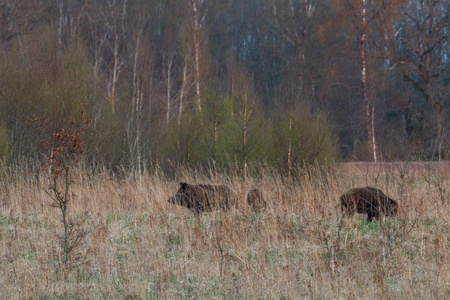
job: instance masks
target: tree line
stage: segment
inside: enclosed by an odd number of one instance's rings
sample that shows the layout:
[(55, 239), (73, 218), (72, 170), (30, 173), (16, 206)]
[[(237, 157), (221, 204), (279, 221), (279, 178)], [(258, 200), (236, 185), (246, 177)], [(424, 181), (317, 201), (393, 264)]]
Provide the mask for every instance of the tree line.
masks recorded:
[[(449, 158), (450, 56), (450, 2), (443, 0), (339, 0), (331, 1), (293, 0), (114, 0), (100, 1), (78, 0), (5, 0), (0, 2), (0, 160), (15, 161), (24, 157), (39, 158), (44, 150), (41, 141), (58, 130), (87, 101), (88, 116), (93, 121), (85, 136), (89, 160), (114, 168), (125, 164), (139, 171), (158, 166), (165, 168), (178, 165), (234, 165), (245, 169), (252, 164), (261, 162), (288, 171), (297, 165), (351, 160), (380, 161), (421, 159), (442, 160)], [(33, 121), (36, 117), (45, 121), (38, 127)]]

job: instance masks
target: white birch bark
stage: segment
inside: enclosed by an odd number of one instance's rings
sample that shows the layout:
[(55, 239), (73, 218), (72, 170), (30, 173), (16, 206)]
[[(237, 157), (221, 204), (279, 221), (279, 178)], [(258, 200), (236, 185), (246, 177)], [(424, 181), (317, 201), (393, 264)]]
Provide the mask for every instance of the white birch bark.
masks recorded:
[(360, 50), (361, 54), (361, 65), (362, 63), (361, 76), (362, 88), (363, 100), (365, 104), (366, 108), (366, 125), (368, 137), (367, 140), (371, 147), (374, 162), (377, 162), (377, 160), (375, 134), (374, 117), (375, 119), (373, 103), (372, 104), (372, 110), (367, 91), (367, 80), (366, 73), (367, 75), (366, 64), (366, 53), (365, 49), (366, 41), (366, 31), (367, 25), (366, 16), (367, 4), (367, 0), (362, 0), (362, 22), (361, 27), (362, 31), (361, 40), (361, 46)]
[(171, 103), (172, 102), (171, 97), (171, 70), (173, 61), (173, 57), (171, 54), (170, 56), (167, 67), (167, 103), (166, 122), (166, 130), (168, 130), (169, 123), (170, 119)]
[(127, 4), (127, 0), (123, 1), (122, 13), (120, 19), (120, 24), (118, 24), (119, 19), (117, 21), (113, 11), (115, 3), (108, 3), (109, 7), (111, 11), (111, 20), (106, 19), (107, 26), (110, 32), (113, 37), (113, 45), (110, 47), (114, 57), (113, 67), (111, 71), (111, 80), (109, 86), (109, 93), (111, 108), (112, 113), (115, 114), (116, 89), (121, 71), (122, 73), (123, 62), (120, 51), (120, 43), (125, 33), (125, 25), (127, 10), (126, 12)]
[(292, 170), (292, 140), (293, 136), (292, 131), (293, 113), (293, 111), (292, 106), (289, 113), (289, 122), (288, 141), (289, 139), (288, 146), (288, 155), (287, 159), (288, 165), (288, 176), (289, 180), (291, 178)]
[(180, 90), (180, 94), (178, 118), (178, 127), (180, 127), (182, 118), (183, 108), (184, 102), (183, 104), (184, 99), (185, 91), (187, 83), (187, 56), (185, 56), (185, 61), (183, 71), (183, 78), (182, 85)]
[(135, 132), (134, 141), (135, 147), (132, 147), (132, 154), (135, 150), (135, 155), (136, 169), (139, 175), (143, 174), (142, 173), (142, 154), (141, 119), (142, 104), (143, 94), (143, 84), (139, 77), (138, 72), (141, 42), (142, 30), (143, 28), (141, 27), (137, 34), (135, 46), (134, 58), (133, 71), (133, 79), (132, 85), (133, 89), (132, 94), (132, 117), (131, 122), (135, 121)]
[(206, 15), (201, 15), (200, 10), (201, 4), (202, 6), (205, 0), (192, 0), (192, 6), (193, 14), (192, 19), (194, 47), (195, 64), (196, 86), (196, 90), (197, 108), (200, 113), (202, 112), (201, 95), (201, 68), (200, 64), (201, 54), (201, 33), (205, 16)]

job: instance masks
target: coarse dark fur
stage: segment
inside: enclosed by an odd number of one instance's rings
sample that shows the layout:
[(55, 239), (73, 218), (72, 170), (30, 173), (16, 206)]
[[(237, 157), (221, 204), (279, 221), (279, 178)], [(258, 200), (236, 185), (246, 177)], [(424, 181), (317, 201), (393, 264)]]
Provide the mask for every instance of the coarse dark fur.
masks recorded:
[(232, 189), (225, 185), (212, 185), (206, 184), (192, 185), (181, 181), (179, 190), (171, 197), (169, 198), (168, 202), (172, 204), (177, 204), (192, 210), (197, 214), (207, 211), (211, 211), (219, 209), (229, 210), (236, 195), (236, 194)]
[(266, 207), (266, 202), (263, 195), (262, 191), (259, 189), (255, 188), (251, 190), (250, 190), (247, 196), (247, 203), (251, 208), (254, 212), (259, 212), (265, 209)]
[(372, 187), (366, 186), (368, 187), (356, 188), (352, 188), (340, 196), (340, 204), (343, 213), (348, 216), (353, 216), (355, 212), (362, 213), (366, 213), (368, 216), (368, 222), (372, 221), (373, 218), (378, 219), (380, 218), (380, 214), (384, 214), (387, 216), (397, 215), (398, 211), (398, 203), (389, 197), (380, 190)]

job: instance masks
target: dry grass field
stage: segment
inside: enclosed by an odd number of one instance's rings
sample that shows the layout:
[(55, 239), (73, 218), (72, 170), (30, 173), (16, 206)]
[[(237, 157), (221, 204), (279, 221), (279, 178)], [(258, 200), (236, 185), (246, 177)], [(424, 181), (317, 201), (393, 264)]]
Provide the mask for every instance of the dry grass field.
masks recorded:
[[(20, 167), (0, 170), (0, 299), (304, 299), (450, 299), (450, 164), (411, 163), (377, 164), (339, 164), (324, 172), (314, 168), (298, 171), (297, 180), (286, 180), (276, 172), (264, 168), (260, 169), (257, 176), (244, 179), (236, 176), (180, 169), (175, 179), (169, 179), (159, 172), (138, 177), (128, 176), (117, 177), (105, 172), (78, 171), (72, 186), (73, 200), (70, 204), (70, 217), (89, 233), (74, 251), (79, 261), (67, 275), (63, 276), (58, 236), (63, 232), (60, 211), (50, 205), (44, 173), (35, 174)], [(167, 200), (178, 189), (180, 181), (230, 185), (239, 195), (238, 207), (227, 212), (220, 211), (205, 213), (197, 217), (187, 209), (169, 204)], [(368, 223), (365, 215), (356, 215), (352, 218), (342, 218), (338, 204), (339, 196), (349, 188), (368, 185), (378, 187), (400, 203), (399, 216)], [(247, 192), (254, 187), (259, 187), (267, 198), (267, 210), (252, 214), (245, 202)]]

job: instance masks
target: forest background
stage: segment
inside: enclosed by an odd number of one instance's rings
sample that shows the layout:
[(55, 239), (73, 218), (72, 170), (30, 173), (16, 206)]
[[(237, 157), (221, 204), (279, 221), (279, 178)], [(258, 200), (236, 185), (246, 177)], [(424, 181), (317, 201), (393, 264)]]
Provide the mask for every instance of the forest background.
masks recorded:
[(124, 166), (140, 171), (158, 166), (166, 171), (180, 165), (207, 165), (247, 167), (262, 162), (281, 170), (289, 170), (298, 165), (347, 161), (448, 160), (450, 155), (450, 87), (450, 2), (443, 0), (415, 0), (409, 1), (361, 0), (312, 1), (308, 0), (216, 0), (118, 0), (98, 1), (76, 0), (2, 0), (0, 5), (0, 159), (4, 162), (23, 162), (26, 157), (33, 160), (45, 157), (45, 141), (66, 124), (69, 118), (81, 110), (83, 100), (87, 102), (88, 117), (92, 122), (85, 135), (87, 158), (91, 165), (102, 165), (114, 170)]

